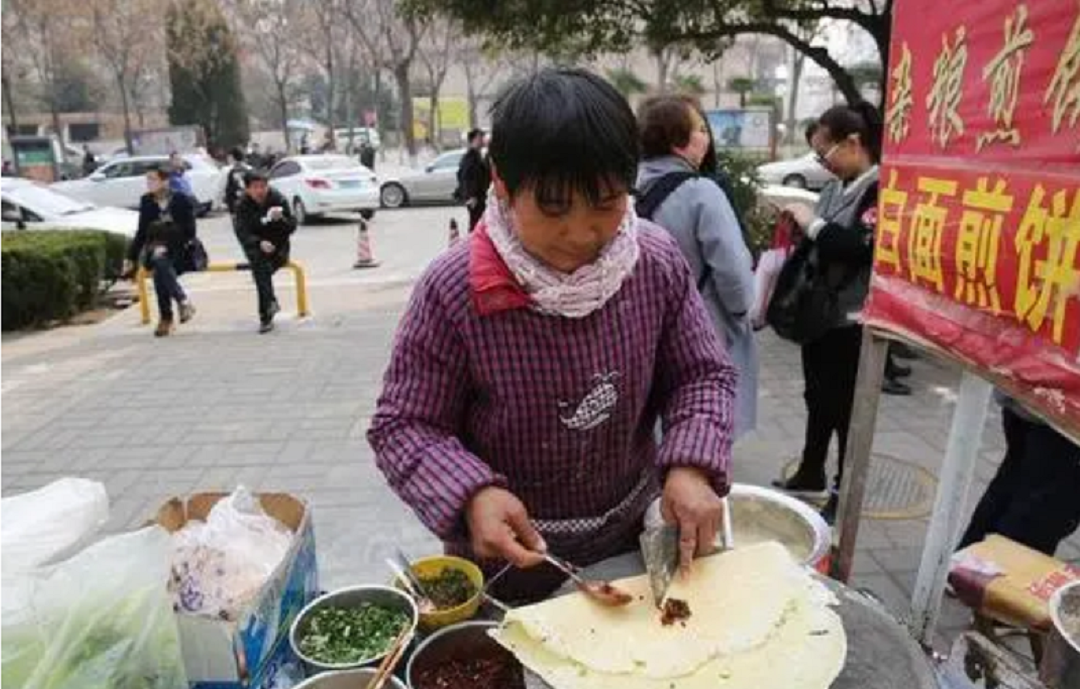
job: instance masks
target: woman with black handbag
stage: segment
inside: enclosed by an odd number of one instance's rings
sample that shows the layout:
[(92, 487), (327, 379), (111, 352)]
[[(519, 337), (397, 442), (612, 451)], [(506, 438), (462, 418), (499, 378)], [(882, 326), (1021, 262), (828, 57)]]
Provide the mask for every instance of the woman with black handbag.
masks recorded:
[(191, 199), (185, 195), (171, 191), (169, 184), (170, 172), (164, 168), (149, 171), (146, 176), (148, 192), (141, 197), (138, 228), (129, 250), (125, 273), (129, 273), (137, 260), (152, 273), (159, 311), (159, 323), (153, 334), (159, 338), (171, 334), (174, 329), (172, 301), (178, 304), (180, 323), (186, 323), (194, 316), (195, 308), (179, 283), (178, 277), (181, 273), (205, 268), (206, 253), (196, 236), (195, 214)]
[(873, 258), (873, 237), (877, 222), (878, 174), (883, 130), (880, 115), (872, 105), (866, 102), (832, 107), (821, 116), (810, 140), (819, 162), (838, 178), (823, 189), (814, 212), (799, 204), (786, 208), (806, 235), (780, 276), (768, 319), (778, 333), (801, 344), (808, 421), (800, 468), (788, 480), (773, 482), (777, 487), (801, 496), (825, 496), (827, 487), (825, 465), (833, 434), (838, 438), (838, 475), (822, 514), (830, 523), (834, 519), (852, 409), (863, 329), (856, 319), (868, 292)]

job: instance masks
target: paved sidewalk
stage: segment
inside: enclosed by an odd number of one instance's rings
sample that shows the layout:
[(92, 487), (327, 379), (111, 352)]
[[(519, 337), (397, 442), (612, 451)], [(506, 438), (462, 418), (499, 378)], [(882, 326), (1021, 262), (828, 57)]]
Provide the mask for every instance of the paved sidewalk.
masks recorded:
[[(418, 555), (436, 550), (438, 544), (384, 486), (364, 437), (377, 395), (395, 326), (409, 290), (392, 279), (379, 286), (377, 273), (361, 282), (315, 276), (312, 294), (315, 316), (303, 321), (286, 318), (277, 332), (261, 337), (252, 332), (250, 284), (243, 280), (194, 291), (201, 309), (195, 321), (174, 337), (156, 342), (138, 322), (134, 308), (98, 325), (3, 339), (2, 493), (33, 489), (63, 475), (79, 475), (104, 481), (113, 503), (111, 529), (129, 528), (145, 521), (166, 497), (198, 490), (230, 489), (240, 482), (254, 489), (292, 491), (309, 499), (314, 508), (320, 565), (326, 587), (387, 578), (383, 558), (394, 544)], [(735, 480), (766, 485), (800, 450), (804, 419), (798, 351), (770, 335), (762, 335), (761, 428), (736, 447)], [(874, 451), (936, 473), (942, 456), (959, 375), (931, 360), (915, 361), (913, 398), (883, 398)], [(853, 583), (873, 589), (895, 611), (903, 615), (913, 586), (926, 525), (925, 518), (864, 521)], [(986, 430), (973, 499), (982, 491), (1003, 451), (996, 410)], [(967, 622), (964, 612), (947, 600), (940, 630), (949, 638)], [(1059, 554), (1080, 561), (1080, 540), (1075, 535)]]

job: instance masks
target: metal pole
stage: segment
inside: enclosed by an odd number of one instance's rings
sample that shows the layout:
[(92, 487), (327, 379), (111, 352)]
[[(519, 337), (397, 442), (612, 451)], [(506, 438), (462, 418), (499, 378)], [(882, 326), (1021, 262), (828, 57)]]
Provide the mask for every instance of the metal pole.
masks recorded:
[(849, 428), (844, 471), (840, 488), (837, 521), (838, 539), (834, 538), (834, 543), (830, 574), (833, 578), (846, 583), (850, 577), (871, 458), (874, 434), (888, 345), (888, 340), (876, 336), (870, 328), (864, 327), (854, 399), (854, 406)]
[(965, 370), (962, 378), (957, 405), (952, 417), (952, 422), (933, 511), (924, 545), (921, 562), (912, 598), (912, 616), (909, 624), (913, 636), (927, 647), (931, 644), (957, 534), (972, 481), (992, 388), (990, 384)]

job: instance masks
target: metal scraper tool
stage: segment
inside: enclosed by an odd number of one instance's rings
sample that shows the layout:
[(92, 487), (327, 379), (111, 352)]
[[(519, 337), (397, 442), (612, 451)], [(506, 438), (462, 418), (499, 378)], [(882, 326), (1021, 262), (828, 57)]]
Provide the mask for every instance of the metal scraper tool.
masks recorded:
[[(642, 553), (656, 606), (661, 607), (671, 582), (678, 570), (680, 557), (679, 550), (679, 529), (677, 525), (665, 525), (658, 528), (649, 529), (642, 533), (639, 539)], [(734, 545), (730, 501), (726, 497), (722, 499), (722, 523), (715, 548), (709, 549), (709, 554), (732, 549)]]
[(679, 528), (675, 525), (665, 525), (658, 528), (650, 529), (642, 533), (639, 539), (642, 553), (649, 579), (655, 605), (659, 608), (662, 604), (679, 564)]

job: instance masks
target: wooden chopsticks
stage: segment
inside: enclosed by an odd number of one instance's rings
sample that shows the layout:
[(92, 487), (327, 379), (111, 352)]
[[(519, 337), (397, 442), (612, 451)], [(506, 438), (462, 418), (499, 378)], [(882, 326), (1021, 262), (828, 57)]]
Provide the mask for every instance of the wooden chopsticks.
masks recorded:
[(367, 689), (382, 689), (393, 673), (409, 645), (412, 639), (415, 630), (407, 625), (396, 639), (377, 669), (374, 677), (368, 684)]

